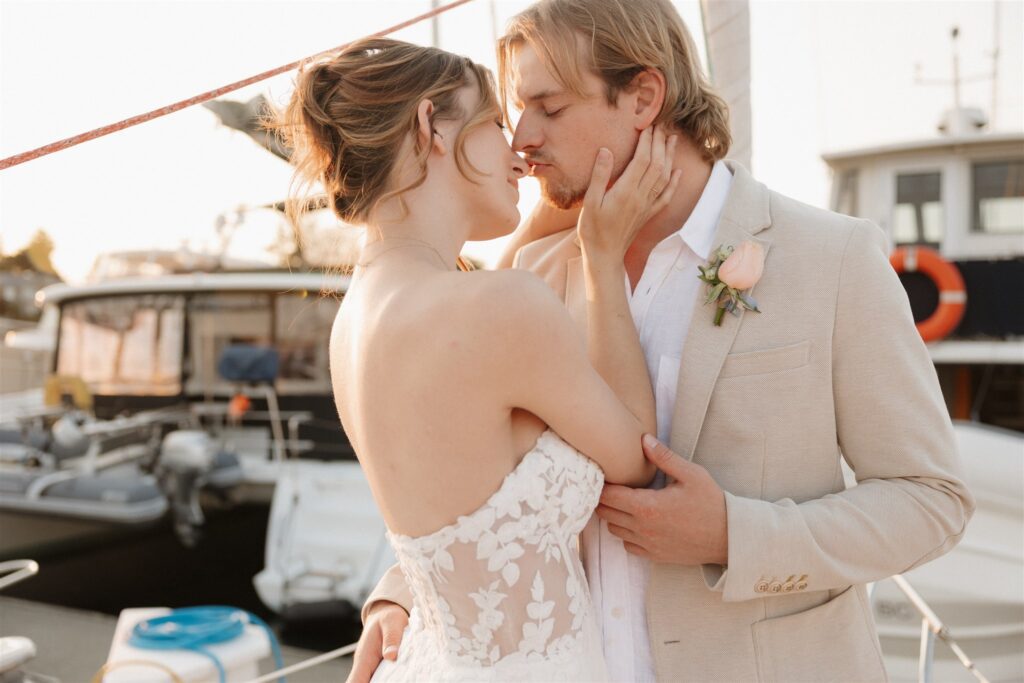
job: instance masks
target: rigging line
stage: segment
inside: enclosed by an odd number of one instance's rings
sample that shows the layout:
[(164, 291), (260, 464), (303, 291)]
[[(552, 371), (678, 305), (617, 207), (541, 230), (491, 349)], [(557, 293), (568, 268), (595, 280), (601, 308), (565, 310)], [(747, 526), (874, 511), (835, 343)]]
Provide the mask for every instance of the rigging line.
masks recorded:
[[(0, 160), (0, 171), (77, 145), (175, 112), (188, 107), (205, 102), (250, 85), (295, 69), (308, 61), (343, 50), (356, 41), (350, 41), (338, 47), (322, 51), (311, 56), (192, 97), (130, 118), (5, 158)], [(438, 15), (472, 1), (473, 0), (453, 0), (453, 1), (390, 27), (369, 35), (365, 37), (379, 37), (384, 36)]]

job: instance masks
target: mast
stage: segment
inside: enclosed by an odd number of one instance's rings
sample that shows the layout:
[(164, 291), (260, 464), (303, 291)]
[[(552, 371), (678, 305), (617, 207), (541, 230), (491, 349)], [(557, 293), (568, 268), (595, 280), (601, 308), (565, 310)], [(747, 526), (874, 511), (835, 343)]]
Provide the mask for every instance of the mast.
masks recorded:
[(701, 0), (700, 4), (710, 76), (718, 94), (726, 100), (729, 108), (730, 127), (733, 138), (729, 156), (751, 170), (752, 140), (750, 81), (751, 68), (750, 55), (750, 20), (748, 0)]
[[(440, 35), (439, 16), (435, 14), (431, 19), (431, 45), (436, 48), (440, 48)], [(436, 10), (440, 4), (440, 0), (431, 0), (431, 9)]]

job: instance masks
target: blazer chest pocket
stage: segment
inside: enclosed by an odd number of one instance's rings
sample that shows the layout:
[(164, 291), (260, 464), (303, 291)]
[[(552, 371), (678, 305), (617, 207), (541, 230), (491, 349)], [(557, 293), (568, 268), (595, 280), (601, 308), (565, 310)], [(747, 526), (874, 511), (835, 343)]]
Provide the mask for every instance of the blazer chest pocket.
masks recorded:
[(808, 364), (810, 357), (810, 340), (805, 340), (794, 344), (771, 349), (753, 351), (731, 354), (727, 356), (720, 374), (721, 379), (736, 377), (774, 373), (800, 368)]

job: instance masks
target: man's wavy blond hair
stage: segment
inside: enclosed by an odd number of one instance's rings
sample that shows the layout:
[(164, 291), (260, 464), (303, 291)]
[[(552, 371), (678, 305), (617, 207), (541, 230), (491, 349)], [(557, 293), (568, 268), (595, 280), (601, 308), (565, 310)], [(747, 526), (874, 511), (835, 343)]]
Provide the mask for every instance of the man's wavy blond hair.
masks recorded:
[(511, 64), (514, 50), (524, 43), (532, 47), (561, 85), (577, 96), (583, 96), (582, 73), (586, 68), (603, 80), (608, 103), (614, 106), (620, 92), (629, 88), (635, 76), (648, 67), (664, 74), (666, 85), (665, 101), (656, 123), (672, 125), (692, 138), (708, 161), (714, 161), (725, 157), (731, 145), (727, 104), (712, 89), (702, 73), (695, 44), (677, 12), (668, 0), (541, 0), (513, 18), (498, 45), (498, 70), (501, 101), (506, 114), (511, 91)]

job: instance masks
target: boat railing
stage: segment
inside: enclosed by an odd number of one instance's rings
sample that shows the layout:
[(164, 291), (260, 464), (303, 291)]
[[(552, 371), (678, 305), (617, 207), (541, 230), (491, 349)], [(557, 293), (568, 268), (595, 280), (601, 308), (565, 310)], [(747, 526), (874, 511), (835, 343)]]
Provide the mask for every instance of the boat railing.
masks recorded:
[[(933, 683), (934, 646), (936, 638), (940, 639), (948, 645), (963, 666), (981, 683), (989, 683), (988, 679), (982, 674), (953, 637), (949, 629), (934, 612), (928, 604), (902, 575), (897, 574), (890, 577), (898, 588), (903, 592), (922, 618), (922, 630), (918, 676), (920, 683)], [(347, 645), (248, 681), (247, 683), (269, 683), (280, 678), (354, 653), (358, 643), (352, 643)]]
[(94, 455), (86, 461), (83, 466), (59, 470), (43, 475), (31, 482), (25, 493), (25, 497), (32, 500), (39, 499), (49, 488), (58, 483), (92, 475), (120, 464), (135, 461), (146, 456), (150, 451), (150, 447), (144, 444), (132, 444), (109, 451), (101, 455)]
[(894, 583), (904, 594), (921, 616), (921, 637), (918, 670), (918, 680), (922, 683), (932, 683), (934, 676), (933, 672), (935, 654), (934, 650), (936, 638), (940, 639), (948, 645), (963, 667), (981, 683), (989, 683), (988, 679), (982, 674), (956, 641), (947, 627), (905, 577), (898, 574), (890, 577)]
[(260, 676), (245, 683), (267, 683), (271, 681), (276, 681), (282, 677), (304, 670), (353, 653), (357, 647), (357, 643), (353, 643), (332, 651), (325, 653), (273, 672)]
[[(273, 459), (279, 462), (289, 458), (298, 458), (301, 453), (313, 449), (316, 445), (313, 441), (301, 439), (299, 435), (300, 426), (313, 420), (313, 413), (305, 410), (281, 410), (278, 405), (276, 392), (270, 387), (265, 387), (254, 394), (250, 391), (245, 393), (266, 399), (268, 407), (266, 411), (247, 410), (244, 414), (244, 419), (266, 421), (271, 425), (272, 441), (271, 446)], [(205, 402), (192, 404), (192, 412), (199, 417), (216, 420), (221, 429), (226, 426), (229, 412), (228, 404), (220, 402)], [(284, 434), (285, 424), (287, 428), (287, 439)]]
[(39, 570), (39, 566), (36, 561), (28, 559), (18, 559), (0, 562), (0, 590), (8, 587), (37, 574)]

